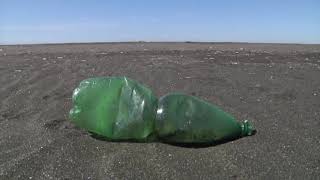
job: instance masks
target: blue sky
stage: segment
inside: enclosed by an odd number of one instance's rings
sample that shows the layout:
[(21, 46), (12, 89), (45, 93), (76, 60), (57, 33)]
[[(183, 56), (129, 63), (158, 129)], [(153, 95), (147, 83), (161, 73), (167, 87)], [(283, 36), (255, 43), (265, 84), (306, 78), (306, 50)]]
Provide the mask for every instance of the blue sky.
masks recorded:
[(246, 42), (273, 42), (296, 43), (320, 43), (320, 0), (222, 0), (218, 1), (212, 0), (106, 0), (26, 0), (0, 0), (0, 44), (39, 43), (82, 42), (127, 41), (221, 41)]

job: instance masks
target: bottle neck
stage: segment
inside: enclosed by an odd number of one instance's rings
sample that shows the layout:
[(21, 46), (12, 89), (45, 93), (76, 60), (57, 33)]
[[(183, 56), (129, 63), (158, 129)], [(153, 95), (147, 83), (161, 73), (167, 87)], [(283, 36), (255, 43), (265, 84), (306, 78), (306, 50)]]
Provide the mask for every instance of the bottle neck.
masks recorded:
[(241, 123), (241, 136), (250, 136), (255, 134), (256, 132), (256, 131), (252, 125), (250, 124), (248, 120), (245, 120), (245, 121)]

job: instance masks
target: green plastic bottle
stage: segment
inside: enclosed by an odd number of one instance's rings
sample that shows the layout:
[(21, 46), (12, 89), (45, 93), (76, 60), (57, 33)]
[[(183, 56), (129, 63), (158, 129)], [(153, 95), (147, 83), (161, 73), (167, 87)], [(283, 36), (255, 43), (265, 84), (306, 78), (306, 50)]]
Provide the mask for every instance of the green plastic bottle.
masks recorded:
[(234, 139), (244, 136), (253, 135), (254, 130), (247, 120), (242, 123), (237, 122), (234, 117), (214, 105), (195, 97), (178, 93), (172, 93), (174, 94), (169, 94), (160, 98), (158, 106), (156, 121), (156, 131), (160, 139), (165, 142), (182, 143), (208, 143), (217, 142)]
[(252, 135), (255, 131), (248, 121), (241, 123), (237, 122), (234, 117), (223, 111), (214, 105), (199, 99), (195, 97), (177, 93), (164, 96), (158, 100), (151, 90), (135, 81), (125, 77), (101, 77), (83, 80), (74, 91), (72, 99), (73, 101), (73, 107), (70, 111), (70, 118), (76, 125), (101, 136), (109, 140), (120, 141), (152, 141), (157, 140), (165, 142), (178, 143), (212, 143), (226, 140), (239, 138), (245, 136)]
[(78, 87), (74, 90), (72, 99), (73, 101), (73, 107), (69, 114), (71, 121), (75, 123), (76, 125), (96, 134), (104, 137), (110, 140), (131, 140), (140, 141), (147, 140), (153, 137), (155, 123), (155, 119), (157, 107), (157, 99), (151, 90), (138, 83), (135, 81), (125, 77), (101, 77), (83, 80)]

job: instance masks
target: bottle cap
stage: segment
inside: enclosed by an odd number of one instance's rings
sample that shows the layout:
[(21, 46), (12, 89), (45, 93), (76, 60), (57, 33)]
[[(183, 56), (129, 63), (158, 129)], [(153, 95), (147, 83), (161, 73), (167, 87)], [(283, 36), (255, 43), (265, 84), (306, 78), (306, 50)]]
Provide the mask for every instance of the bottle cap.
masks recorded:
[(241, 135), (244, 136), (250, 136), (255, 134), (256, 132), (256, 131), (249, 121), (248, 120), (244, 120), (246, 121), (242, 122), (241, 127), (242, 130)]

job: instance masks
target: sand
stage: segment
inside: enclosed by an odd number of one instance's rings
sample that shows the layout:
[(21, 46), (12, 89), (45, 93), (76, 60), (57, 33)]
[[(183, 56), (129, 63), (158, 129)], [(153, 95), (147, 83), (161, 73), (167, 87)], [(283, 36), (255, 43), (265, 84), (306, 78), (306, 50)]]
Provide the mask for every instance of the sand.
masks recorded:
[[(213, 179), (315, 179), (320, 177), (320, 45), (256, 44), (236, 43), (112, 43), (0, 46), (0, 179)], [(68, 112), (71, 107), (71, 93), (82, 79), (96, 76), (126, 76), (144, 83), (160, 96), (170, 92), (178, 91), (197, 96), (217, 104), (240, 120), (249, 119), (258, 130), (257, 134), (220, 145), (198, 148), (190, 148), (158, 143), (146, 143), (108, 142), (93, 138), (90, 134), (68, 122)]]

